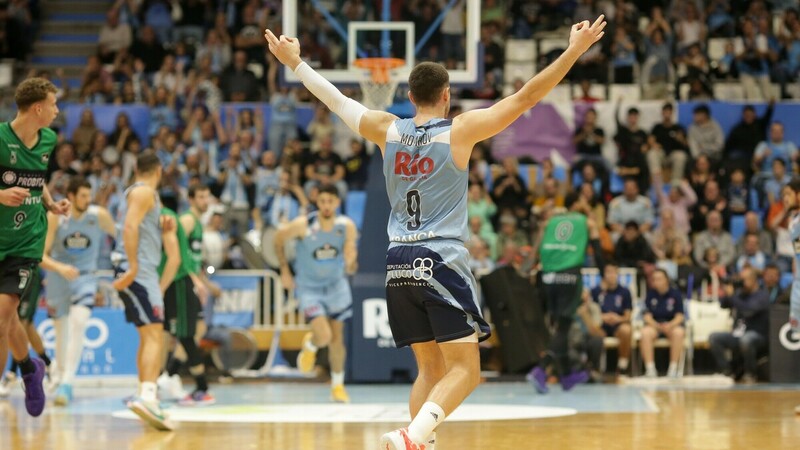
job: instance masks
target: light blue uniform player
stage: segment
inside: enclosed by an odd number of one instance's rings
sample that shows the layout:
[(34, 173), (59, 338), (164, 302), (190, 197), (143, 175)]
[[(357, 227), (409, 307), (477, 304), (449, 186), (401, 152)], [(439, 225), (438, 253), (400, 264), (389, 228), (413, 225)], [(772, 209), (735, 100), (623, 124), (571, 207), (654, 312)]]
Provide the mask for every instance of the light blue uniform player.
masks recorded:
[(420, 126), (416, 125), (413, 119), (398, 119), (387, 132), (384, 160), (384, 174), (392, 208), (387, 228), (390, 242), (387, 259), (387, 301), (390, 324), (395, 342), (398, 347), (435, 340), (441, 343), (476, 335), (480, 341), (489, 337), (490, 328), (481, 315), (475, 280), (468, 265), (469, 253), (462, 243), (468, 238), (467, 219), (468, 172), (457, 167), (453, 160), (450, 145), (452, 120), (434, 119)]
[(477, 341), (489, 336), (489, 327), (481, 317), (475, 292), (475, 283), (467, 264), (468, 253), (462, 244), (466, 234), (468, 163), (474, 145), (498, 134), (538, 102), (561, 81), (581, 55), (603, 36), (604, 15), (594, 22), (584, 21), (572, 26), (567, 51), (513, 94), (487, 108), (472, 110), (456, 116), (452, 121), (442, 119), (449, 115), (450, 95), (449, 74), (443, 66), (426, 62), (416, 65), (408, 76), (408, 96), (416, 110), (414, 119), (402, 120), (387, 112), (369, 109), (345, 95), (301, 59), (300, 40), (290, 36), (277, 36), (270, 30), (264, 31), (269, 49), (279, 61), (290, 69), (311, 93), (342, 119), (351, 130), (377, 145), (383, 153), (387, 190), (392, 207), (389, 228), (391, 244), (387, 257), (387, 300), (390, 324), (396, 343), (411, 344), (420, 370), (408, 405), (413, 419), (407, 428), (400, 428), (381, 436), (380, 448), (399, 450), (434, 449), (435, 429), (478, 386), (480, 365)]
[[(122, 195), (117, 221), (118, 235), (112, 257), (116, 275), (113, 284), (124, 304), (127, 321), (135, 325), (139, 336), (139, 346), (136, 357), (140, 385), (137, 393), (126, 405), (141, 419), (158, 430), (172, 430), (174, 426), (160, 407), (157, 395), (157, 378), (162, 369), (165, 340), (163, 327), (164, 315), (163, 293), (173, 281), (180, 262), (176, 223), (173, 218), (161, 216), (161, 202), (157, 191), (162, 175), (162, 167), (158, 158), (152, 151), (141, 153), (137, 158), (135, 181)], [(159, 276), (158, 271), (162, 255), (162, 241), (167, 260), (163, 274)]]
[(60, 381), (54, 402), (56, 406), (66, 406), (72, 401), (72, 385), (80, 363), (86, 327), (94, 305), (98, 282), (95, 272), (98, 267), (98, 260), (106, 235), (115, 235), (115, 224), (109, 212), (105, 209), (91, 204), (91, 184), (82, 178), (74, 177), (67, 188), (67, 197), (71, 203), (69, 216), (48, 215), (48, 227), (43, 258), (41, 266), (48, 270), (47, 281), (47, 304), (55, 323), (57, 370), (53, 378)]
[[(276, 252), (281, 266), (281, 277), (284, 287), (290, 290), (296, 285), (295, 293), (300, 303), (300, 309), (313, 330), (304, 337), (302, 348), (297, 360), (298, 369), (307, 373), (313, 371), (318, 348), (328, 346), (332, 383), (331, 398), (338, 402), (348, 402), (349, 398), (344, 388), (344, 370), (345, 354), (343, 334), (343, 322), (352, 316), (352, 295), (346, 275), (355, 273), (357, 254), (356, 248), (357, 230), (352, 220), (345, 216), (337, 215), (336, 211), (341, 204), (338, 191), (333, 185), (321, 186), (317, 201), (318, 211), (298, 218), (280, 227), (275, 237)], [(285, 244), (288, 239), (296, 239), (296, 258), (293, 265), (296, 278), (292, 276), (284, 252)]]
[(105, 233), (100, 225), (99, 218), (101, 208), (95, 205), (91, 205), (80, 218), (59, 216), (55, 237), (50, 252), (50, 257), (57, 261), (74, 267), (79, 273), (78, 278), (69, 281), (57, 272), (51, 273), (47, 279), (47, 302), (53, 317), (58, 318), (67, 314), (71, 305), (94, 306), (98, 280), (95, 274), (102, 241)]
[(293, 265), (296, 287), (295, 293), (300, 303), (300, 308), (308, 322), (319, 316), (324, 315), (339, 321), (344, 321), (352, 316), (352, 296), (349, 284), (345, 275), (344, 249), (346, 232), (350, 219), (344, 216), (337, 216), (334, 220), (332, 230), (323, 230), (318, 217), (318, 212), (308, 214), (306, 235), (297, 240), (295, 251), (296, 255)]
[[(133, 281), (120, 295), (125, 305), (127, 321), (138, 327), (149, 324), (162, 323), (164, 306), (162, 292), (160, 286), (160, 279), (157, 269), (161, 261), (162, 247), (162, 232), (160, 224), (161, 204), (158, 194), (154, 191), (154, 206), (147, 211), (138, 228), (139, 232), (139, 239), (137, 255), (138, 270)], [(130, 270), (129, 259), (126, 253), (123, 236), (125, 219), (129, 209), (128, 198), (132, 190), (139, 186), (143, 186), (143, 183), (135, 183), (125, 191), (119, 207), (117, 223), (118, 231), (116, 241), (116, 246), (111, 255), (117, 277)]]

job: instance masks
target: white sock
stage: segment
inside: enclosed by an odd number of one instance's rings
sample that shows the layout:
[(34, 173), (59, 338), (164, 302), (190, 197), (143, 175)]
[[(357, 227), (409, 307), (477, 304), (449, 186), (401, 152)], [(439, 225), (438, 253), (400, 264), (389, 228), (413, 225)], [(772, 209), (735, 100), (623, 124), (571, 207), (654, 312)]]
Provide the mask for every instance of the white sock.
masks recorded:
[(68, 323), (69, 327), (67, 348), (63, 368), (63, 384), (72, 384), (81, 360), (86, 327), (91, 314), (91, 309), (85, 306), (79, 305), (75, 305), (70, 308), (69, 320)]
[(445, 418), (444, 410), (434, 402), (425, 402), (422, 406), (419, 412), (414, 418), (408, 428), (408, 436), (415, 444), (423, 443), (425, 440)]
[(629, 361), (627, 358), (619, 358), (618, 363), (618, 368), (623, 371), (626, 370), (627, 370)]
[(678, 367), (677, 368), (677, 363), (673, 362), (670, 362), (668, 369), (668, 376), (673, 376), (677, 375)]
[(311, 339), (306, 342), (304, 346), (304, 349), (315, 353), (318, 351), (318, 347), (313, 344), (313, 339)]
[(157, 397), (156, 393), (157, 391), (157, 387), (156, 383), (152, 382), (142, 382), (140, 388), (140, 396), (144, 401), (149, 402), (153, 402), (157, 401)]
[(67, 359), (67, 342), (69, 337), (68, 324), (68, 316), (65, 316), (54, 319), (54, 324), (56, 344), (56, 351), (55, 356), (57, 363), (57, 376), (63, 379), (65, 375), (65, 367)]
[(342, 372), (331, 372), (331, 382), (332, 386), (343, 385), (344, 383), (344, 379), (345, 375), (343, 370)]
[(432, 432), (428, 437), (425, 442), (427, 446), (426, 447), (427, 449), (429, 445), (431, 447), (435, 445), (436, 437), (436, 432)]
[(652, 375), (657, 374), (657, 372), (656, 367), (654, 362), (650, 362), (652, 363), (646, 363), (646, 373), (649, 375), (654, 374)]

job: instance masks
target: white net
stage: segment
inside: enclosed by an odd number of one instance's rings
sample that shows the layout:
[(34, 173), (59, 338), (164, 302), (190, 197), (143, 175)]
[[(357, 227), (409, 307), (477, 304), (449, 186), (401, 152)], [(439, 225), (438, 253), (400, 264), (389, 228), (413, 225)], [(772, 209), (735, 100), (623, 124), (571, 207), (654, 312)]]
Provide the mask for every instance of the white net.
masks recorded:
[(367, 79), (360, 81), (360, 84), (363, 96), (363, 103), (367, 108), (377, 110), (384, 110), (394, 103), (394, 98), (398, 84), (395, 80), (391, 79), (385, 83), (374, 82), (368, 73)]

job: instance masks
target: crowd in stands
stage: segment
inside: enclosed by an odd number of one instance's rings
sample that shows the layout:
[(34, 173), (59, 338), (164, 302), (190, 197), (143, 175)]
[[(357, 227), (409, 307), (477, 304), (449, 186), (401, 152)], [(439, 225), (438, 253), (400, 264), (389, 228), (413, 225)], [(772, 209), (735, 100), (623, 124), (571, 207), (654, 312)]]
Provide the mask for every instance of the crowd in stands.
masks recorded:
[(40, 16), (39, 2), (32, 0), (3, 0), (0, 4), (0, 59), (12, 59), (20, 61), (24, 61), (30, 52), (37, 32)]
[[(62, 136), (52, 162), (51, 192), (63, 196), (69, 175), (83, 174), (91, 182), (96, 202), (114, 210), (133, 173), (136, 155), (148, 148), (156, 151), (165, 169), (161, 195), (184, 207), (188, 186), (201, 183), (210, 186), (220, 206), (207, 220), (208, 233), (216, 237), (211, 264), (218, 267), (240, 267), (243, 263), (229, 249), (250, 230), (275, 226), (313, 208), (318, 185), (334, 184), (342, 195), (365, 188), (370, 155), (365, 144), (323, 106), (317, 106), (308, 128), (298, 128), (297, 106), (312, 101), (307, 91), (278, 85), (278, 64), (264, 46), (263, 28), (280, 28), (280, 1), (115, 1), (100, 32), (98, 52), (88, 61), (77, 97), (82, 105), (146, 105), (152, 114), (147, 136), (138, 135), (125, 114), (120, 114), (110, 135), (99, 130), (90, 107), (84, 110), (74, 133)], [(636, 267), (648, 281), (657, 268), (673, 283), (685, 282), (688, 273), (713, 281), (703, 296), (727, 299), (726, 282), (747, 268), (765, 281), (791, 272), (794, 249), (787, 226), (794, 199), (784, 188), (798, 167), (797, 145), (784, 139), (784, 124), (772, 121), (773, 104), (760, 117), (752, 106), (743, 106), (741, 120), (726, 137), (707, 106), (694, 108), (692, 124), (686, 129), (675, 122), (675, 107), (668, 102), (663, 105), (662, 121), (651, 129), (641, 129), (636, 107), (618, 113), (617, 131), (612, 135), (598, 125), (596, 111), (589, 108), (573, 135), (577, 156), (567, 169), (548, 159), (537, 162), (537, 182), (522, 176), (517, 158), (495, 161), (486, 142), (473, 150), (468, 197), (471, 264), (478, 277), (503, 264), (530, 270), (539, 232), (550, 215), (563, 211), (566, 192), (575, 190), (591, 205), (586, 211), (601, 228), (601, 246), (605, 259), (623, 267)], [(795, 80), (800, 64), (800, 23), (794, 1), (755, 1), (717, 0), (709, 2), (509, 1), (484, 0), (481, 31), (488, 89), (459, 93), (455, 98), (497, 98), (502, 91), (505, 39), (526, 39), (603, 12), (611, 19), (606, 39), (580, 59), (572, 79), (631, 84), (644, 75), (654, 81), (689, 83), (691, 99), (710, 98), (714, 79), (738, 79), (760, 93), (751, 98), (771, 99), (762, 88), (770, 79), (784, 87)], [(303, 52), (319, 68), (341, 66), (341, 53), (321, 45), (330, 31), (321, 15), (309, 10), (299, 34)], [(0, 51), (23, 51), (9, 44), (12, 38), (24, 40), (34, 28), (27, 1), (15, 1), (0, 10), (0, 33), (6, 33)], [(452, 68), (464, 50), (457, 21), (452, 21), (428, 42), (421, 59), (440, 60)], [(412, 0), (391, 14), (417, 22), (418, 30), (437, 16), (445, 1)], [(374, 2), (347, 0), (338, 11), (349, 20), (375, 18)], [(708, 37), (729, 39), (722, 61), (708, 60)], [(272, 106), (269, 122), (258, 107), (230, 108), (227, 102), (265, 102)], [(603, 156), (601, 146), (613, 139), (619, 156), (615, 166)], [(741, 222), (744, 230), (734, 240), (730, 229)], [(624, 179), (621, 190), (612, 187), (614, 177)], [(664, 331), (654, 326), (654, 338)]]

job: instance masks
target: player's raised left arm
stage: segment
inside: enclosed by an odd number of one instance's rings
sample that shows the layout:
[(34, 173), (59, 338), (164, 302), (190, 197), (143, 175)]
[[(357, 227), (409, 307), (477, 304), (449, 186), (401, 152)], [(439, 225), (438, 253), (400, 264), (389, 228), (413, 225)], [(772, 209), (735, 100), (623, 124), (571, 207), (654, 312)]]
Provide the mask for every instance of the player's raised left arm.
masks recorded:
[(358, 232), (353, 220), (348, 220), (345, 237), (343, 253), (345, 264), (345, 270), (348, 275), (352, 275), (356, 273), (358, 267), (357, 262), (357, 244)]
[(331, 83), (319, 74), (307, 64), (303, 62), (300, 56), (300, 45), (297, 39), (284, 36), (276, 37), (271, 30), (265, 30), (265, 38), (268, 43), (269, 49), (281, 63), (292, 69), (309, 91), (345, 122), (351, 130), (374, 143), (384, 150), (386, 133), (392, 122), (398, 120), (396, 116), (382, 111), (370, 110), (358, 102), (345, 96)]
[[(453, 123), (453, 131), (451, 141), (454, 147), (471, 150), (474, 145), (501, 132), (517, 119), (520, 115), (534, 106), (550, 92), (562, 80), (577, 61), (579, 57), (604, 35), (605, 19), (601, 14), (592, 25), (589, 21), (584, 21), (573, 26), (570, 35), (568, 48), (553, 63), (529, 80), (519, 91), (487, 108), (469, 111), (456, 117)], [(463, 165), (465, 166), (470, 156), (467, 151)]]

